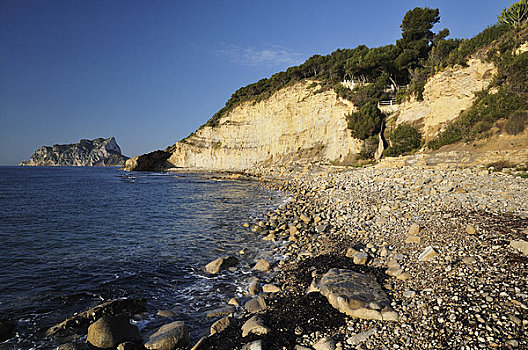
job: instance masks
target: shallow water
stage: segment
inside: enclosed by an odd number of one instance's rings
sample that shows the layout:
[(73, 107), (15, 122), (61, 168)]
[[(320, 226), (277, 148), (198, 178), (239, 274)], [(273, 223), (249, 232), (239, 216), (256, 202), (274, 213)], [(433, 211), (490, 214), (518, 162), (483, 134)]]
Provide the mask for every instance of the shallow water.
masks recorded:
[[(152, 173), (130, 173), (115, 168), (35, 167), (0, 167), (0, 286), (0, 318), (16, 319), (19, 324), (17, 337), (7, 342), (19, 348), (46, 348), (55, 345), (44, 339), (43, 330), (73, 314), (106, 300), (121, 297), (143, 297), (147, 299), (148, 313), (146, 321), (139, 325), (153, 328), (167, 321), (154, 317), (158, 309), (170, 309), (189, 324), (194, 340), (206, 332), (213, 320), (205, 320), (204, 312), (223, 306), (228, 299), (241, 291), (248, 277), (249, 265), (255, 257), (270, 249), (269, 245), (239, 225), (243, 222), (254, 220), (283, 203), (286, 199), (275, 191), (269, 190), (257, 183), (245, 181), (216, 181), (194, 174)], [(213, 277), (203, 272), (203, 265), (224, 254), (237, 254), (242, 249), (246, 250), (240, 270)]]

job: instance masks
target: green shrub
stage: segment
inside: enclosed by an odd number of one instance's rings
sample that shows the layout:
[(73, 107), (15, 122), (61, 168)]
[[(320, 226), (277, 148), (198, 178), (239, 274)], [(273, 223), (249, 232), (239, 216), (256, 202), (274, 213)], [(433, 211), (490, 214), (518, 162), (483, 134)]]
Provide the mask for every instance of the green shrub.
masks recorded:
[(497, 77), (494, 83), (498, 86), (502, 86), (506, 87), (508, 92), (514, 94), (521, 94), (528, 95), (528, 52), (525, 52), (519, 55), (515, 55), (510, 51), (500, 55), (496, 60), (499, 67)]
[(491, 129), (493, 125), (492, 123), (485, 121), (479, 121), (471, 127), (470, 132), (470, 137), (475, 138), (480, 134), (481, 134)]
[(401, 124), (393, 130), (390, 134), (390, 138), (391, 146), (385, 150), (384, 155), (393, 157), (408, 153), (414, 150), (419, 148), (421, 145), (421, 135), (419, 131), (414, 127), (410, 125), (406, 124)]
[(522, 95), (509, 93), (507, 84), (494, 94), (489, 94), (486, 90), (477, 94), (477, 98), (469, 110), (464, 112), (451, 124), (428, 144), (428, 147), (435, 150), (445, 145), (454, 143), (458, 141), (468, 141), (473, 140), (478, 137), (480, 133), (487, 131), (487, 127), (494, 123), (501, 118), (506, 118), (514, 112), (528, 108), (528, 100)]
[(500, 38), (504, 34), (509, 31), (509, 27), (500, 24), (496, 24), (487, 28), (477, 35), (471, 39), (462, 41), (458, 48), (452, 51), (449, 55), (448, 59), (448, 63), (452, 65), (456, 64), (467, 65), (467, 57), (475, 52), (479, 49), (489, 45), (494, 41)]
[(362, 160), (373, 159), (377, 150), (378, 146), (378, 137), (376, 136), (372, 136), (367, 139), (366, 139), (362, 149), (358, 155), (358, 159)]
[(514, 165), (508, 161), (504, 160), (500, 160), (486, 165), (486, 168), (493, 168), (493, 170), (497, 171), (501, 171), (505, 168), (510, 168), (514, 167)]
[(376, 102), (368, 102), (361, 107), (358, 112), (353, 112), (347, 116), (348, 127), (352, 132), (352, 137), (364, 140), (380, 132), (383, 119), (384, 119), (384, 115), (379, 109)]
[(505, 130), (508, 134), (513, 135), (517, 135), (523, 132), (525, 128), (528, 123), (528, 111), (518, 111), (511, 114), (507, 121), (505, 125)]

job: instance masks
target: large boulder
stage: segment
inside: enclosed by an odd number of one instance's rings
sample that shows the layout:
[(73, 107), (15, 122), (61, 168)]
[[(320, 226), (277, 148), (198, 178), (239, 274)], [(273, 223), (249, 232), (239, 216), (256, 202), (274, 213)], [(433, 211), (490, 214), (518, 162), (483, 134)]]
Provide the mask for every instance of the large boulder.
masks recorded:
[(363, 319), (386, 320), (398, 320), (398, 315), (390, 306), (390, 302), (386, 294), (373, 276), (345, 269), (331, 269), (318, 281), (314, 281), (310, 287), (310, 291), (319, 291), (322, 295), (326, 297), (331, 305), (340, 311), (350, 316)]
[(236, 257), (230, 256), (226, 256), (228, 257), (222, 257), (214, 260), (209, 263), (205, 266), (205, 270), (209, 273), (213, 274), (217, 274), (219, 272), (224, 269), (238, 265), (239, 261)]
[(121, 315), (125, 316), (129, 316), (146, 311), (146, 299), (140, 298), (138, 299), (118, 299), (105, 302), (95, 307), (74, 315), (62, 322), (48, 329), (46, 333), (47, 336), (63, 336), (77, 332), (85, 333), (88, 327), (91, 323), (104, 316), (112, 317)]
[(103, 316), (89, 326), (88, 331), (87, 342), (97, 348), (107, 349), (108, 348), (116, 348), (121, 343), (129, 341), (136, 343), (142, 342), (140, 333), (138, 328), (130, 323), (128, 317), (124, 316), (111, 317)]
[(155, 333), (151, 335), (148, 341), (144, 344), (145, 348), (153, 350), (173, 350), (180, 347), (187, 347), (190, 343), (190, 337), (189, 330), (187, 326), (184, 322), (180, 321), (176, 321), (165, 325), (158, 329)]

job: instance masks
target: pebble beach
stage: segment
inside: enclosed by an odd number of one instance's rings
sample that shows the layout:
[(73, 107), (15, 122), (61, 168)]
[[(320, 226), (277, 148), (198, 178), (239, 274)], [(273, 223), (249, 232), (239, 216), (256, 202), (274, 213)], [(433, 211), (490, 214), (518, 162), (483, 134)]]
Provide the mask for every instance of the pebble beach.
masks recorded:
[[(268, 220), (251, 224), (250, 228), (264, 239), (286, 242), (275, 252), (286, 256), (274, 269), (277, 274), (261, 273), (258, 283), (276, 285), (280, 291), (261, 295), (266, 301), (266, 309), (253, 313), (243, 310), (231, 320), (224, 331), (203, 340), (204, 348), (291, 349), (499, 349), (528, 348), (527, 238), (528, 234), (528, 180), (505, 172), (494, 172), (486, 168), (381, 168), (369, 167), (360, 169), (320, 168), (291, 173), (273, 181), (272, 185), (290, 194), (293, 199), (281, 208), (267, 214)], [(396, 321), (365, 319), (350, 316), (333, 308), (319, 292), (306, 294), (312, 283), (331, 269), (348, 269), (375, 277), (390, 301), (390, 308), (399, 315)], [(256, 320), (255, 332), (242, 331), (247, 322)]]

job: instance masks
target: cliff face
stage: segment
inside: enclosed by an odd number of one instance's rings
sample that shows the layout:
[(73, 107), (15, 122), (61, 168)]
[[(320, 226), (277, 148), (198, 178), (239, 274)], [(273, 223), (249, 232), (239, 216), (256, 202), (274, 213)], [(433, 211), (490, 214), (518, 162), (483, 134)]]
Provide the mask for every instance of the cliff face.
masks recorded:
[(397, 119), (397, 124), (407, 122), (415, 124), (420, 127), (426, 140), (433, 138), (443, 126), (452, 121), (464, 110), (471, 106), (475, 98), (475, 94), (489, 85), (497, 71), (496, 67), (492, 63), (483, 61), (477, 58), (473, 58), (468, 61), (468, 67), (462, 67), (448, 68), (432, 77), (426, 84), (423, 94), (424, 101), (416, 101), (406, 102), (398, 106), (398, 110), (395, 115)]
[[(306, 162), (345, 163), (361, 151), (364, 142), (351, 137), (345, 117), (354, 107), (351, 102), (341, 99), (332, 91), (319, 92), (319, 86), (311, 82), (301, 82), (275, 92), (270, 98), (259, 102), (250, 101), (240, 104), (220, 119), (216, 127), (203, 126), (195, 133), (154, 157), (149, 154), (127, 160), (125, 168), (129, 170), (157, 170), (170, 167), (181, 167), (194, 169), (239, 171), (261, 166), (271, 166), (290, 165), (296, 162)], [(476, 97), (476, 93), (489, 85), (497, 70), (493, 64), (473, 57), (465, 67), (448, 68), (432, 77), (425, 86), (424, 101), (410, 101), (402, 104), (382, 107), (385, 113), (392, 113), (389, 119), (399, 124), (407, 122), (412, 123), (420, 129), (427, 140), (431, 139), (446, 125), (459, 116), (460, 112), (470, 107)]]
[[(171, 154), (167, 161), (173, 166), (213, 170), (244, 170), (260, 165), (273, 165), (288, 164), (305, 159), (311, 161), (340, 162), (360, 151), (361, 142), (352, 138), (347, 126), (345, 115), (354, 108), (350, 102), (341, 99), (332, 91), (316, 92), (320, 88), (311, 82), (303, 82), (282, 89), (263, 101), (242, 103), (220, 119), (218, 125), (214, 127), (205, 126), (189, 137), (177, 143), (168, 149)], [(127, 162), (126, 168), (136, 170), (137, 158), (133, 158)]]
[(62, 145), (44, 146), (35, 151), (29, 160), (21, 162), (20, 165), (25, 166), (123, 166), (128, 158), (121, 154), (121, 150), (113, 136), (107, 139), (99, 138), (92, 140), (81, 139), (79, 143)]

